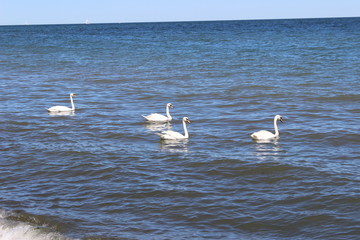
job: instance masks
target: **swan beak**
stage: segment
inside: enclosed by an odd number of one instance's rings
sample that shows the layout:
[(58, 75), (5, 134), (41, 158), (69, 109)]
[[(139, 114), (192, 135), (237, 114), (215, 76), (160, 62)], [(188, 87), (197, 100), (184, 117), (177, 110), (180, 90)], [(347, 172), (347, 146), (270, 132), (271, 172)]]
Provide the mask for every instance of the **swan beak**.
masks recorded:
[(189, 119), (185, 121), (188, 123), (191, 123)]
[(174, 108), (173, 105), (170, 105), (170, 108)]
[(281, 118), (279, 119), (282, 124), (283, 122), (283, 118)]

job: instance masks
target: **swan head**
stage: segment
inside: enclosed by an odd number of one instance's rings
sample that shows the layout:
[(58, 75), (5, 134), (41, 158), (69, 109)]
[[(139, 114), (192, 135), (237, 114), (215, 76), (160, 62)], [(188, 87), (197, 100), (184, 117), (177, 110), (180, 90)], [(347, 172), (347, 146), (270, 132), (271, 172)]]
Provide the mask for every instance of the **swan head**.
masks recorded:
[(74, 97), (78, 95), (74, 93), (70, 93), (70, 97)]
[(279, 122), (283, 123), (283, 119), (281, 115), (277, 115), (276, 114), (275, 119), (281, 121)]
[(167, 107), (172, 108), (173, 108), (173, 106), (170, 102), (169, 104), (168, 102)]
[(190, 121), (188, 117), (183, 117), (183, 122), (191, 123), (190, 122)]

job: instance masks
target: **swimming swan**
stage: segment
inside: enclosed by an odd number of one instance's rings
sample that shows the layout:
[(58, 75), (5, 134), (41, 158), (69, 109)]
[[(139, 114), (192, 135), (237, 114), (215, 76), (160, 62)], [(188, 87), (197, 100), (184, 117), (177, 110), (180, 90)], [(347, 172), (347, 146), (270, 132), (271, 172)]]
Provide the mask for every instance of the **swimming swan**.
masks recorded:
[(173, 105), (170, 103), (169, 102), (166, 106), (166, 116), (156, 113), (151, 114), (146, 116), (144, 115), (142, 115), (146, 120), (154, 122), (162, 122), (171, 121), (172, 119), (171, 115), (170, 114), (169, 108), (173, 108)]
[(184, 135), (181, 134), (181, 133), (170, 130), (166, 131), (161, 132), (163, 133), (157, 134), (159, 135), (161, 139), (166, 140), (171, 140), (188, 139), (189, 137), (189, 135), (187, 130), (186, 123), (190, 123), (190, 119), (189, 121), (188, 117), (184, 117), (182, 121), (184, 130)]
[(47, 111), (52, 113), (61, 112), (73, 112), (75, 111), (75, 107), (73, 99), (74, 96), (75, 98), (76, 94), (72, 93), (70, 93), (70, 99), (72, 108), (71, 108), (64, 106), (54, 106), (48, 109), (47, 110)]
[(277, 124), (277, 120), (280, 120), (278, 121), (283, 122), (283, 118), (279, 115), (276, 115), (274, 118), (274, 122), (275, 134), (272, 133), (268, 131), (264, 130), (257, 131), (250, 135), (254, 140), (267, 140), (277, 138), (279, 138), (279, 133)]

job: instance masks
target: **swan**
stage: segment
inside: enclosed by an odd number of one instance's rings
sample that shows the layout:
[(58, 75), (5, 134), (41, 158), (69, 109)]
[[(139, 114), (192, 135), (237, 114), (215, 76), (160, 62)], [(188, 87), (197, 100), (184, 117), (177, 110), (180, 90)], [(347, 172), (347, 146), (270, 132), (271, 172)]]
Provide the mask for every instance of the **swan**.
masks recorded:
[(169, 102), (166, 106), (166, 116), (156, 113), (151, 114), (146, 116), (144, 115), (142, 115), (146, 120), (154, 122), (162, 122), (171, 121), (172, 119), (171, 115), (170, 114), (169, 108), (173, 108), (173, 105), (170, 103)]
[(75, 98), (76, 94), (72, 93), (70, 93), (70, 99), (72, 108), (71, 108), (64, 106), (54, 106), (48, 109), (47, 108), (48, 112), (52, 113), (65, 112), (73, 112), (75, 111), (75, 107), (73, 99), (74, 96)]
[(283, 122), (283, 118), (279, 115), (276, 115), (274, 118), (274, 122), (275, 134), (272, 133), (268, 131), (264, 130), (257, 131), (250, 135), (254, 140), (268, 140), (276, 138), (279, 138), (279, 133), (277, 123), (278, 119), (281, 122)]
[(188, 139), (189, 137), (189, 135), (187, 130), (186, 123), (190, 123), (190, 121), (188, 117), (184, 117), (182, 120), (184, 131), (184, 135), (181, 134), (181, 133), (170, 130), (164, 131), (161, 133), (157, 135), (159, 135), (161, 139), (166, 140), (171, 140)]

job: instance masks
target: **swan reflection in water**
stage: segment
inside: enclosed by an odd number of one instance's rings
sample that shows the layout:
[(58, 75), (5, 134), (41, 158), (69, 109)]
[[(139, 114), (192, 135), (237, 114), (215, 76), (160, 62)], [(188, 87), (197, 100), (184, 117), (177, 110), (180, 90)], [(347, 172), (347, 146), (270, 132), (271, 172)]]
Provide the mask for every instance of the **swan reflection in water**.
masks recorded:
[(71, 111), (67, 112), (49, 112), (47, 113), (51, 116), (74, 116), (75, 114), (75, 112)]
[(268, 144), (272, 145), (270, 144), (277, 145), (278, 143), (279, 137), (275, 137), (277, 138), (267, 139), (253, 139), (253, 142), (260, 144)]
[(161, 140), (160, 143), (160, 147), (161, 151), (172, 153), (187, 153), (188, 151), (188, 144), (189, 140), (187, 139), (182, 139), (180, 140)]
[(170, 122), (166, 122), (162, 123), (158, 122), (147, 122), (145, 126), (149, 131), (154, 132), (161, 132), (166, 130), (170, 130), (172, 127)]
[(258, 144), (254, 145), (254, 155), (260, 160), (268, 160), (270, 159), (275, 160), (279, 160), (279, 156), (280, 157), (282, 152), (284, 151), (278, 143), (278, 139), (274, 139), (270, 140), (257, 140), (256, 143)]

